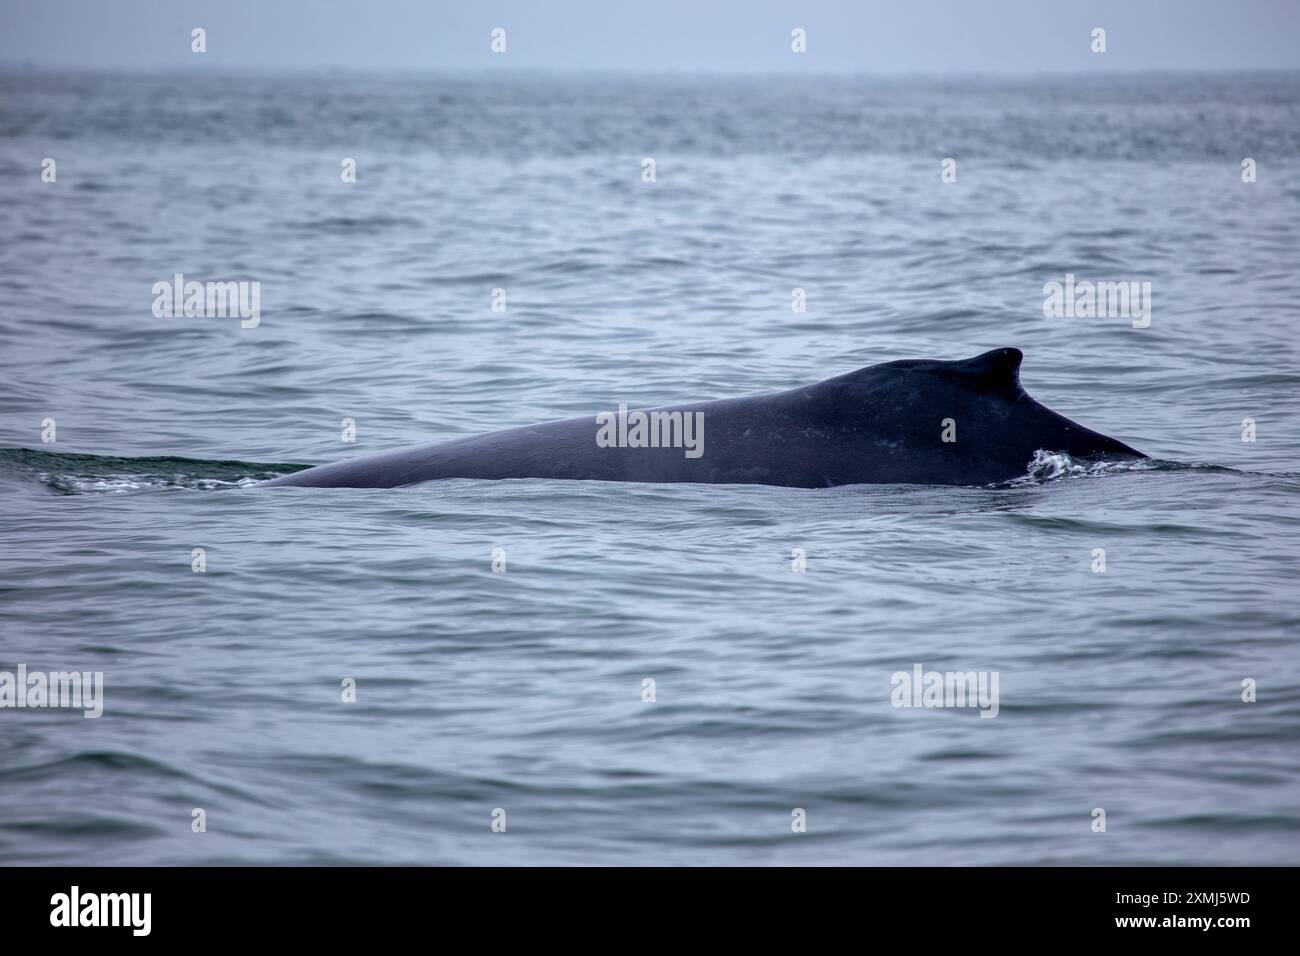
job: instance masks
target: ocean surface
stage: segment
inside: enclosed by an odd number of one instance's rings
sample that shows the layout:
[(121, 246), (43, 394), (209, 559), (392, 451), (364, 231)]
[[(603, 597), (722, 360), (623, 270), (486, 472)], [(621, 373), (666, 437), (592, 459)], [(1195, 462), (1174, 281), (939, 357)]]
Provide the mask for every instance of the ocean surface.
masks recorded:
[[(0, 863), (15, 864), (1300, 864), (1300, 74), (1067, 77), (1031, 80), (485, 75), (73, 75), (0, 73), (0, 670), (103, 672), (102, 717), (71, 709), (0, 709)], [(456, 481), (377, 491), (258, 488), (258, 481), (304, 465), (618, 407), (731, 397), (788, 388), (897, 358), (964, 358), (1001, 345), (1024, 350), (1023, 384), (1050, 408), (1152, 455), (1138, 466), (1099, 469), (1048, 455), (1004, 487), (855, 486), (813, 491), (770, 487)], [(174, 277), (261, 282), (260, 320), (154, 317), (152, 285)], [(1075, 280), (1151, 282), (1151, 319), (1044, 317), (1044, 285)], [(894, 707), (894, 673), (996, 672), (998, 709)]]

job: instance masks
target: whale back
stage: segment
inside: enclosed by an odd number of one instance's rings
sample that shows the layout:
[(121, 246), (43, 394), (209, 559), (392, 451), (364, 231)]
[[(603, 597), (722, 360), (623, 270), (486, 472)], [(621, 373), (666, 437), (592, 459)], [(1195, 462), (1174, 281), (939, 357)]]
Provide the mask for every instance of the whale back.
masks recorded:
[(523, 478), (773, 485), (819, 487), (864, 483), (991, 484), (1023, 476), (1038, 450), (1067, 453), (1073, 457), (1142, 456), (1127, 445), (1090, 430), (1044, 407), (1024, 391), (1019, 376), (1022, 354), (1018, 349), (1004, 347), (961, 361), (903, 360), (868, 367), (813, 385), (776, 393), (641, 410), (699, 421), (696, 446), (690, 451), (672, 444), (602, 443), (600, 415), (555, 421), (342, 461), (275, 479), (270, 485), (392, 487), (445, 478)]

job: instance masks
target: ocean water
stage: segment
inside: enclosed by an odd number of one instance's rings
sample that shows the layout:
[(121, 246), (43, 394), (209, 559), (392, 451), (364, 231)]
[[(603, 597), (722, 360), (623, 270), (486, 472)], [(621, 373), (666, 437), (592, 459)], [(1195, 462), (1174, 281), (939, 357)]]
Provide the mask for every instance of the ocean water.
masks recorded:
[[(0, 74), (0, 670), (103, 672), (103, 716), (67, 709), (0, 709), (0, 862), (8, 864), (1236, 864), (1300, 862), (1300, 369), (1300, 74), (901, 80), (528, 75), (412, 76)], [(1023, 384), (1047, 406), (1152, 455), (1142, 466), (1097, 469), (1049, 455), (1005, 487), (856, 486), (814, 491), (771, 487), (455, 481), (379, 491), (258, 488), (257, 481), (308, 464), (617, 407), (728, 397), (783, 389), (896, 358), (960, 358), (1003, 345), (1024, 350)], [(174, 276), (261, 282), (260, 320), (154, 317), (152, 285)], [(1077, 280), (1151, 282), (1151, 319), (1044, 317), (1043, 285)], [(996, 672), (997, 716), (971, 708), (894, 707), (894, 673)]]

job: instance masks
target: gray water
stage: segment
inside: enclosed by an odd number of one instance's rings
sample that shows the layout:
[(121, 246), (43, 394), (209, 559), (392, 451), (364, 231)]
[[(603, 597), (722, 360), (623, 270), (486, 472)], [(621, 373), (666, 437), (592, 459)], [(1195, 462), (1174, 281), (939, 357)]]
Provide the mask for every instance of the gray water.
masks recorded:
[[(1300, 75), (1025, 79), (1021, 81), (514, 76), (510, 77), (0, 75), (0, 542), (0, 669), (103, 671), (103, 717), (68, 709), (0, 709), (0, 861), (11, 864), (428, 863), (1293, 864), (1300, 861), (1299, 442), (1296, 339), (1300, 297)], [(1102, 469), (1047, 456), (1006, 487), (861, 486), (812, 491), (769, 487), (455, 481), (382, 491), (259, 489), (257, 481), (308, 464), (616, 407), (711, 399), (785, 389), (895, 358), (963, 358), (1000, 345), (1024, 349), (1023, 384), (1048, 407), (1145, 451), (1153, 462)], [(1044, 318), (1044, 282), (1078, 279), (1152, 282), (1151, 326), (1116, 318)], [(153, 317), (153, 282), (187, 279), (260, 281), (261, 320)], [(893, 707), (891, 676), (924, 669), (999, 674), (999, 709)], [(357, 160), (358, 182), (340, 181), (344, 157)], [(41, 182), (42, 158), (57, 160), (57, 181)], [(1258, 181), (1242, 183), (1242, 158), (1257, 161)], [(806, 289), (807, 313), (791, 311), (793, 288)]]

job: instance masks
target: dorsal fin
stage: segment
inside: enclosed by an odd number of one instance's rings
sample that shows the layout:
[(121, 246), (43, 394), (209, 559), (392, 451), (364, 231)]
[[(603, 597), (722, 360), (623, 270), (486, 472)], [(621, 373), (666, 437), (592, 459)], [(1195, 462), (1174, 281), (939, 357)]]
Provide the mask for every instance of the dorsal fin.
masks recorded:
[(1023, 391), (1019, 381), (1019, 371), (1024, 353), (1012, 346), (989, 351), (965, 360), (903, 359), (860, 368), (855, 371), (827, 380), (827, 384), (842, 383), (881, 385), (892, 387), (890, 375), (898, 373), (924, 373), (957, 380), (967, 387), (991, 394), (1000, 394), (1012, 398), (1018, 397)]
[(1019, 349), (1012, 347), (991, 350), (969, 359), (954, 363), (954, 367), (962, 373), (979, 379), (984, 388), (995, 392), (1020, 389), (1019, 375), (1023, 354)]

